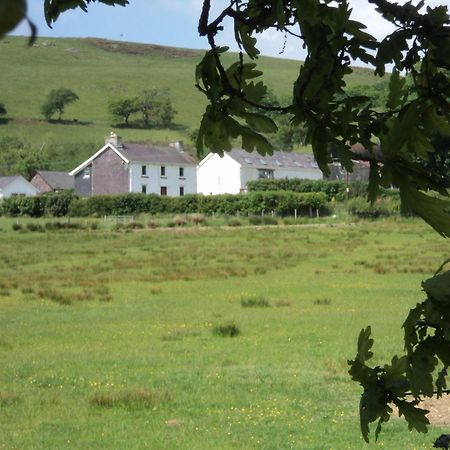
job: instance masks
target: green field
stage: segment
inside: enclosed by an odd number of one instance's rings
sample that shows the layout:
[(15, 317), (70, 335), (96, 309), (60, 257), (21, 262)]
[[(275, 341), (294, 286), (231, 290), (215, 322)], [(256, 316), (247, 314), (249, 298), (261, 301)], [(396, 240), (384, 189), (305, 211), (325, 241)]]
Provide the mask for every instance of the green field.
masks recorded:
[[(360, 391), (347, 375), (347, 359), (355, 357), (357, 336), (362, 326), (372, 325), (378, 364), (401, 349), (401, 323), (409, 308), (422, 299), (419, 283), (430, 275), (449, 254), (449, 244), (420, 222), (408, 220), (365, 222), (336, 226), (221, 227), (148, 229), (132, 232), (115, 232), (102, 228), (80, 231), (65, 230), (39, 233), (12, 231), (13, 219), (1, 219), (0, 348), (0, 448), (7, 449), (310, 449), (426, 449), (442, 431), (433, 427), (427, 436), (408, 432), (406, 422), (394, 419), (384, 427), (379, 443), (366, 446), (359, 435), (358, 406)], [(213, 331), (233, 323), (241, 334), (227, 338)]]
[[(3, 74), (0, 78), (0, 102), (5, 104), (8, 111), (8, 119), (0, 121), (0, 137), (12, 136), (24, 139), (32, 146), (50, 151), (56, 147), (53, 170), (71, 170), (103, 145), (105, 137), (114, 129), (122, 135), (125, 141), (142, 141), (165, 144), (180, 139), (193, 151), (191, 132), (198, 128), (206, 103), (204, 96), (195, 88), (195, 68), (205, 52), (198, 50), (183, 50), (139, 44), (128, 44), (90, 39), (53, 39), (40, 37), (34, 47), (26, 47), (27, 38), (9, 37), (0, 42), (0, 64)], [(117, 129), (107, 110), (108, 100), (118, 96), (134, 96), (144, 89), (169, 89), (173, 105), (176, 111), (175, 126), (171, 129), (150, 130), (125, 128)], [(299, 70), (299, 61), (261, 57), (260, 65), (267, 83), (280, 98), (290, 96)], [(67, 123), (47, 123), (40, 112), (41, 107), (50, 91), (61, 87), (72, 88), (81, 99), (68, 107), (63, 117)], [(369, 69), (357, 69), (347, 80), (349, 85), (372, 84), (380, 80)], [(225, 64), (234, 62), (236, 55), (226, 57)]]

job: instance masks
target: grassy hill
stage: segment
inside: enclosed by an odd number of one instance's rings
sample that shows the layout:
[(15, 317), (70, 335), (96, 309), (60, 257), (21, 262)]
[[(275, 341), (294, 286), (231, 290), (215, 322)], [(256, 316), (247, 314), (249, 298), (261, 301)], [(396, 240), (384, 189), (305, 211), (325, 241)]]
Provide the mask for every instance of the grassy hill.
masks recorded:
[[(6, 136), (17, 137), (38, 148), (44, 147), (53, 153), (53, 169), (69, 170), (102, 145), (104, 137), (112, 130), (118, 131), (126, 141), (144, 141), (158, 143), (165, 143), (176, 140), (183, 140), (187, 146), (192, 146), (189, 135), (198, 125), (206, 103), (204, 97), (194, 86), (194, 68), (203, 55), (203, 51), (179, 49), (151, 45), (126, 43), (95, 39), (53, 39), (41, 37), (33, 47), (27, 47), (25, 38), (10, 37), (0, 42), (0, 65), (2, 69), (0, 80), (0, 101), (6, 104), (9, 119), (0, 122), (0, 138)], [(117, 130), (106, 108), (110, 98), (121, 95), (133, 95), (150, 88), (169, 89), (173, 105), (177, 112), (174, 128), (161, 130), (125, 129)], [(261, 57), (260, 63), (266, 81), (278, 97), (289, 96), (298, 70), (298, 61)], [(67, 108), (64, 118), (66, 123), (47, 123), (41, 114), (40, 109), (49, 91), (61, 87), (72, 88), (81, 99)], [(378, 81), (368, 69), (357, 69), (348, 80), (348, 85), (371, 84)]]

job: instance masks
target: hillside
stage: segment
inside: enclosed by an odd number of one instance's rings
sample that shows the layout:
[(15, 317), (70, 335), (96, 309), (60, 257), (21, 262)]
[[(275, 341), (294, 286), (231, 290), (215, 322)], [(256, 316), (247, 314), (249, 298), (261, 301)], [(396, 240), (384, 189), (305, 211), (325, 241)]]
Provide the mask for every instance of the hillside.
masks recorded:
[[(0, 81), (0, 102), (4, 103), (8, 111), (8, 119), (0, 122), (0, 137), (17, 137), (38, 148), (45, 147), (54, 154), (53, 169), (67, 170), (72, 168), (102, 144), (104, 136), (114, 129), (120, 133), (126, 141), (143, 141), (159, 143), (181, 140), (191, 147), (190, 134), (198, 126), (206, 101), (194, 85), (194, 68), (203, 55), (203, 51), (180, 49), (150, 45), (118, 42), (95, 39), (50, 39), (41, 37), (33, 47), (26, 47), (26, 38), (10, 37), (0, 42), (0, 63), (2, 70)], [(107, 111), (107, 105), (110, 98), (120, 95), (134, 95), (142, 90), (151, 88), (169, 89), (173, 105), (177, 113), (175, 117), (176, 125), (169, 130), (117, 129)], [(289, 96), (298, 68), (298, 61), (261, 57), (260, 63), (265, 79), (278, 97)], [(80, 100), (67, 108), (64, 118), (67, 122), (59, 124), (45, 122), (39, 111), (49, 91), (60, 87), (72, 88), (79, 96)], [(348, 85), (371, 84), (378, 81), (368, 69), (357, 69), (348, 80)]]

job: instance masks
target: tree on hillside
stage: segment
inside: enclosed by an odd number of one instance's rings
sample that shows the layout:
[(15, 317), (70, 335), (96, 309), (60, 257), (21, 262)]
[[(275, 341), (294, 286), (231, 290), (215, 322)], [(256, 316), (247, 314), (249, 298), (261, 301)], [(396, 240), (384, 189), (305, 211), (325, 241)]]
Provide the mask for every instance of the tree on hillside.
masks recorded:
[(132, 98), (117, 98), (111, 99), (108, 105), (108, 110), (113, 116), (116, 120), (122, 120), (128, 127), (129, 123), (129, 119), (131, 115), (139, 111), (138, 99), (136, 97)]
[(137, 104), (142, 116), (143, 125), (148, 128), (153, 127), (167, 127), (171, 125), (176, 111), (173, 109), (169, 95), (167, 90), (161, 90), (153, 88), (154, 89), (145, 90), (140, 93), (137, 98)]
[[(230, 150), (236, 139), (241, 139), (243, 149), (266, 154), (274, 149), (264, 134), (276, 132), (277, 124), (266, 112), (275, 111), (293, 117), (293, 124), (305, 127), (317, 161), (324, 174), (329, 173), (330, 149), (336, 149), (343, 167), (351, 171), (354, 156), (348, 145), (360, 142), (369, 152), (361, 158), (370, 162), (369, 200), (374, 201), (381, 186), (398, 185), (403, 205), (422, 218), (444, 237), (450, 236), (450, 209), (449, 194), (444, 178), (436, 176), (426, 165), (434, 148), (433, 136), (450, 136), (450, 27), (448, 12), (445, 6), (427, 7), (425, 1), (400, 5), (392, 0), (367, 0), (395, 30), (380, 41), (367, 33), (364, 25), (351, 19), (351, 10), (347, 0), (231, 0), (216, 17), (210, 17), (211, 0), (204, 0), (198, 28), (199, 34), (207, 39), (210, 49), (196, 69), (197, 86), (209, 101), (198, 132), (197, 145), (200, 155), (208, 148), (218, 152)], [(360, 332), (357, 357), (351, 362), (350, 374), (364, 389), (360, 405), (361, 428), (364, 438), (368, 440), (370, 423), (378, 421), (376, 435), (393, 412), (389, 405), (393, 402), (412, 428), (426, 432), (426, 412), (416, 406), (421, 396), (441, 395), (446, 386), (447, 370), (450, 366), (450, 327), (449, 323), (450, 273), (442, 266), (436, 275), (423, 283), (427, 299), (411, 311), (404, 324), (405, 354), (394, 357), (384, 366), (370, 366), (372, 341), (370, 326)], [(285, 105), (271, 106), (264, 103), (267, 88), (257, 67), (259, 35), (266, 31), (278, 31), (287, 40), (295, 40), (308, 52), (293, 84), (292, 98)], [(386, 67), (393, 67), (386, 101), (381, 111), (370, 96), (346, 91), (345, 77), (352, 73), (352, 63), (364, 63), (374, 68), (375, 76), (386, 76)], [(90, 0), (51, 0), (45, 2), (45, 13), (49, 26), (65, 9), (77, 7), (85, 9)], [(235, 63), (226, 66), (228, 48), (216, 45), (217, 38), (230, 22), (240, 51)], [(102, 0), (109, 4), (127, 4), (127, 0)], [(3, 20), (0, 24), (0, 35), (10, 30)], [(383, 153), (373, 150), (379, 142)]]
[(2, 103), (0, 103), (0, 115), (4, 115), (7, 114), (7, 110), (4, 104)]
[(59, 114), (58, 119), (60, 121), (63, 113), (66, 106), (74, 102), (79, 99), (78, 95), (72, 90), (67, 88), (58, 88), (60, 89), (53, 90), (48, 94), (46, 102), (41, 106), (41, 111), (48, 122), (54, 114), (57, 113)]
[(18, 174), (29, 180), (33, 177), (37, 170), (44, 170), (49, 168), (50, 158), (43, 145), (36, 147), (32, 146), (27, 142), (21, 139), (8, 136), (0, 138), (0, 173), (6, 176)]

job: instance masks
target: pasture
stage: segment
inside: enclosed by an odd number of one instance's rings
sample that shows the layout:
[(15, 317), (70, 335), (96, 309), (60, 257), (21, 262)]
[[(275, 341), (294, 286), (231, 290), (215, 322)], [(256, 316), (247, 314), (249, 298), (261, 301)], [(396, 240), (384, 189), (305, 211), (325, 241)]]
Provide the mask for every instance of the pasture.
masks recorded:
[(449, 244), (421, 222), (412, 220), (369, 221), (339, 226), (211, 227), (172, 228), (116, 232), (104, 229), (47, 231), (40, 233), (12, 230), (13, 219), (0, 219), (0, 448), (5, 449), (309, 449), (428, 449), (443, 430), (433, 427), (426, 436), (408, 432), (406, 422), (394, 419), (386, 425), (377, 444), (366, 445), (360, 436), (358, 418), (359, 387), (349, 380), (346, 361), (355, 356), (357, 335), (363, 326), (372, 325), (378, 364), (401, 349), (401, 324), (410, 307), (422, 299), (420, 281), (431, 275), (449, 254)]

